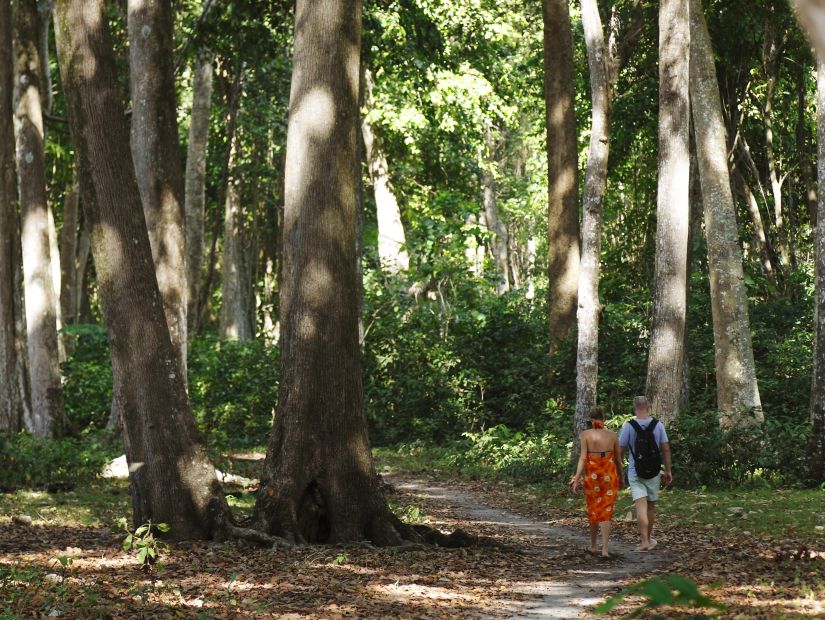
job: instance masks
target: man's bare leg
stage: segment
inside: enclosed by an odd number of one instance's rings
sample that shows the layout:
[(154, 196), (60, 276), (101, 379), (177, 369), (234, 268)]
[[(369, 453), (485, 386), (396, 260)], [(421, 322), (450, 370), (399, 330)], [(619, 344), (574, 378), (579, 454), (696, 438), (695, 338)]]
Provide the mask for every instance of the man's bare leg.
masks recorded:
[(656, 546), (657, 542), (652, 535), (655, 519), (655, 508), (656, 502), (648, 501), (647, 504), (648, 530), (649, 549)]
[(609, 557), (609, 551), (608, 547), (609, 543), (609, 537), (611, 529), (611, 521), (604, 521), (599, 524), (600, 526), (602, 537), (602, 557)]
[(591, 553), (597, 553), (597, 538), (599, 530), (599, 524), (595, 523), (590, 523), (589, 526), (591, 544), (589, 549)]
[(640, 535), (641, 543), (637, 549), (645, 551), (649, 549), (650, 545), (650, 527), (648, 519), (649, 517), (649, 507), (647, 498), (643, 497), (635, 500), (637, 523)]

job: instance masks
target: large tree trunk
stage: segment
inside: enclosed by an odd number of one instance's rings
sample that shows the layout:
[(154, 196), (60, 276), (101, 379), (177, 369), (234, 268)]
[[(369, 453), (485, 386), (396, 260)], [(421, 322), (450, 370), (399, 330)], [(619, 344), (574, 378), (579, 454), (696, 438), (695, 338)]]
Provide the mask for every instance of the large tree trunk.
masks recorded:
[(491, 249), (496, 269), (496, 295), (502, 295), (510, 289), (508, 246), (508, 231), (499, 214), (496, 193), (495, 175), (496, 159), (495, 155), (496, 147), (491, 128), (488, 127), (485, 132), (485, 156), (482, 165), (482, 194), (484, 213), (487, 227), (492, 235)]
[[(398, 202), (392, 187), (387, 159), (380, 140), (367, 115), (361, 121), (364, 148), (370, 180), (373, 186), (378, 226), (378, 253), (381, 266), (391, 275), (409, 269), (409, 255), (405, 246), (406, 238)], [(373, 106), (373, 79), (370, 71), (366, 68), (363, 73), (364, 105), (368, 112)]]
[(378, 544), (399, 543), (403, 527), (391, 514), (379, 488), (371, 456), (364, 410), (358, 336), (357, 285), (355, 263), (356, 207), (356, 176), (361, 0), (297, 0), (294, 57), (287, 145), (283, 270), (281, 294), (282, 339), (280, 392), (277, 414), (263, 469), (255, 520), (265, 530), (309, 541), (338, 542), (367, 539)]
[(14, 80), (13, 72), (14, 60), (12, 45), (11, 2), (0, 2), (0, 433), (15, 433), (20, 430), (23, 416), (23, 400), (20, 388), (17, 344), (15, 291), (16, 275), (19, 265), (15, 242), (18, 232), (16, 210), (16, 190), (12, 92)]
[(187, 301), (184, 218), (183, 208), (184, 184), (180, 158), (174, 73), (173, 9), (171, 0), (128, 0), (128, 23), (132, 109), (131, 146), (139, 188), (167, 323), (180, 365), (180, 374), (186, 382), (187, 325), (186, 321)]
[(764, 421), (755, 370), (741, 252), (727, 160), (727, 143), (711, 42), (704, 16), (701, 0), (690, 0), (690, 92), (707, 243), (713, 324), (718, 407), (722, 415), (720, 422), (724, 427), (735, 427), (754, 419)]
[(567, 0), (542, 0), (544, 28), (544, 90), (546, 109), (548, 176), (548, 227), (549, 325), (551, 350), (566, 336), (576, 320), (578, 280), (580, 253), (578, 202), (578, 162), (577, 136), (574, 101), (572, 38)]
[(206, 160), (211, 103), (214, 54), (210, 50), (202, 49), (197, 56), (194, 67), (193, 98), (190, 120), (185, 179), (185, 213), (186, 235), (188, 302), (188, 333), (193, 334), (198, 331), (198, 304), (203, 264), (205, 203)]
[(687, 244), (689, 232), (689, 53), (690, 32), (688, 0), (661, 0), (659, 12), (659, 170), (657, 204), (657, 224), (651, 337), (648, 362), (647, 391), (653, 415), (668, 423), (679, 415), (683, 367), (684, 334), (686, 317), (687, 261)]
[(818, 46), (817, 77), (817, 172), (818, 186), (817, 199), (818, 207), (815, 249), (816, 262), (814, 324), (814, 356), (811, 407), (811, 435), (807, 451), (809, 468), (812, 480), (818, 483), (825, 482), (825, 46)]
[(222, 271), (221, 308), (219, 332), (222, 339), (249, 341), (255, 338), (254, 303), (248, 251), (248, 234), (244, 211), (241, 201), (239, 173), (236, 164), (240, 141), (236, 133), (230, 146), (229, 175), (225, 199)]
[(582, 0), (581, 7), (590, 78), (592, 104), (590, 141), (584, 188), (582, 228), (582, 248), (578, 292), (578, 341), (576, 370), (577, 384), (574, 430), (576, 436), (583, 429), (590, 417), (590, 409), (596, 405), (598, 370), (598, 331), (601, 308), (599, 293), (600, 254), (602, 221), (608, 167), (611, 99), (608, 71), (608, 52), (598, 6), (596, 0)]
[(796, 146), (800, 175), (808, 211), (808, 220), (812, 228), (816, 228), (817, 201), (816, 180), (811, 158), (810, 137), (807, 122), (807, 92), (808, 88), (806, 76), (809, 70), (809, 66), (805, 61), (800, 61), (797, 71), (797, 121), (795, 130)]
[(205, 448), (196, 429), (179, 364), (164, 312), (129, 144), (129, 137), (117, 75), (105, 0), (58, 0), (55, 23), (62, 80), (73, 138), (78, 153), (86, 223), (91, 228), (92, 248), (104, 317), (109, 338), (115, 397), (123, 411), (123, 434), (130, 474), (134, 523), (165, 522), (171, 525), (171, 537), (182, 539), (208, 538), (221, 532), (227, 523), (228, 509)]
[(57, 302), (53, 280), (50, 240), (49, 213), (46, 195), (44, 137), (40, 88), (43, 82), (38, 40), (40, 18), (36, 0), (17, 0), (14, 4), (14, 33), (16, 49), (15, 110), (17, 128), (17, 164), (22, 221), (22, 247), (25, 307), (32, 411), (30, 432), (38, 436), (48, 437), (60, 432), (65, 424), (62, 387), (58, 363)]

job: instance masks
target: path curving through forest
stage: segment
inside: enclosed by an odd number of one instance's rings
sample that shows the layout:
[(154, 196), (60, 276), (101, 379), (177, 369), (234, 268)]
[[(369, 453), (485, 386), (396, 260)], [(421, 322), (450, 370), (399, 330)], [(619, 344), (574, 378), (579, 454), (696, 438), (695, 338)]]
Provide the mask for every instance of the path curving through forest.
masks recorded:
[[(594, 559), (590, 562), (583, 560), (578, 567), (566, 567), (555, 576), (552, 563), (545, 575), (537, 574), (532, 581), (521, 580), (510, 585), (511, 593), (521, 595), (512, 604), (512, 619), (584, 618), (592, 616), (592, 606), (602, 601), (629, 579), (642, 579), (673, 561), (668, 551), (659, 547), (653, 552), (641, 553), (634, 550), (634, 545), (611, 537), (611, 560)], [(490, 505), (474, 493), (423, 479), (392, 476), (383, 477), (401, 493), (410, 494), (448, 509), (458, 518), (467, 522), (467, 526), (492, 526), (509, 539), (519, 539), (521, 543), (532, 547), (531, 551), (546, 555), (549, 561), (555, 561), (560, 546), (578, 550), (588, 545), (586, 530), (550, 524), (522, 516), (501, 508)]]

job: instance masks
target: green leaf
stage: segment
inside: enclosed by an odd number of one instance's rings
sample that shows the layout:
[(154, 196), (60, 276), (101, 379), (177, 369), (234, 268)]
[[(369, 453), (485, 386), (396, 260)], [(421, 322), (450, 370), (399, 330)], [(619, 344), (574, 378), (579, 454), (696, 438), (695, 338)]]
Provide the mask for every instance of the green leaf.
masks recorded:
[(163, 533), (166, 533), (170, 531), (170, 525), (166, 523), (158, 523), (156, 526), (157, 530)]
[(138, 556), (138, 562), (141, 564), (145, 564), (146, 562), (148, 550), (146, 548), (142, 548)]

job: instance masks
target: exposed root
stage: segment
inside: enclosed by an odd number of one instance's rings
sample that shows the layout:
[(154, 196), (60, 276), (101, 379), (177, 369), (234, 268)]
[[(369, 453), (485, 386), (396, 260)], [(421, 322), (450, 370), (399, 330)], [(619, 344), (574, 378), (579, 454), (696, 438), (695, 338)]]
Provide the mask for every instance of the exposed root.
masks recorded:
[(445, 548), (460, 548), (473, 546), (479, 543), (478, 537), (469, 534), (460, 528), (455, 530), (451, 534), (446, 534), (434, 528), (424, 525), (417, 524), (410, 526), (419, 536), (424, 543)]
[(226, 534), (231, 538), (242, 540), (252, 543), (259, 546), (263, 546), (272, 548), (283, 547), (291, 547), (296, 545), (294, 541), (284, 537), (273, 536), (256, 529), (241, 527), (230, 524), (227, 525)]

